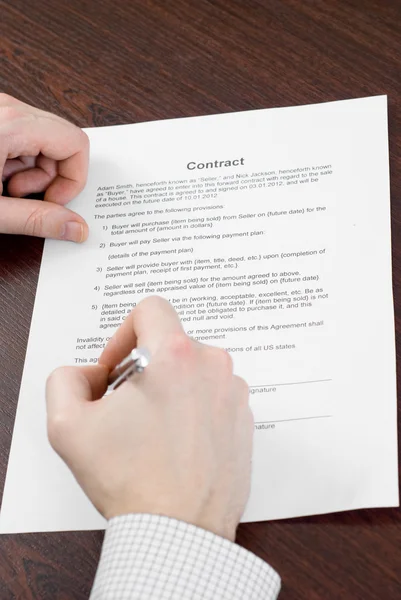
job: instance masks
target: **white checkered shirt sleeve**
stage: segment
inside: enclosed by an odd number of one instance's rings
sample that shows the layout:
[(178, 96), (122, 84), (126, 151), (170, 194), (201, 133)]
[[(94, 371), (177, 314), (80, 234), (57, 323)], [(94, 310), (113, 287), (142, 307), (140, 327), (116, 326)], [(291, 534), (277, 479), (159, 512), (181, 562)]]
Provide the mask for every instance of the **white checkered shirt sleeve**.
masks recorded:
[(90, 600), (176, 600), (180, 599), (227, 600), (275, 600), (280, 590), (280, 577), (268, 564), (238, 545), (195, 526), (163, 516), (139, 514), (118, 517), (110, 520), (106, 532), (101, 557)]

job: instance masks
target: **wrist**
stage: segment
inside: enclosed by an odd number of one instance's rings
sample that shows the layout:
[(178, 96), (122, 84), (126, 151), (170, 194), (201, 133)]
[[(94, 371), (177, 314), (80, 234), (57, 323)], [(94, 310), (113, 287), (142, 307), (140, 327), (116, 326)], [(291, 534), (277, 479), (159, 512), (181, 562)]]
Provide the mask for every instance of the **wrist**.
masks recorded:
[(225, 517), (218, 517), (217, 515), (205, 514), (188, 509), (188, 505), (184, 507), (180, 506), (173, 507), (164, 505), (162, 503), (156, 504), (127, 502), (112, 506), (103, 512), (104, 517), (110, 522), (121, 517), (130, 516), (147, 515), (171, 519), (194, 526), (198, 528), (233, 542), (235, 541), (237, 525), (239, 521), (232, 522)]

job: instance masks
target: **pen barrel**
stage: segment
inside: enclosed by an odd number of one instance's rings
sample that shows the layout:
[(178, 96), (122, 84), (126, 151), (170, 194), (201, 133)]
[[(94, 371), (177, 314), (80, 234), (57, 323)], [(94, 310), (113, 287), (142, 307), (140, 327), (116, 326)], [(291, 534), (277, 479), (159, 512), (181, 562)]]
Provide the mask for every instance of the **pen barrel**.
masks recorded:
[(126, 358), (118, 365), (117, 365), (109, 375), (108, 382), (108, 386), (113, 385), (115, 388), (126, 380), (126, 378), (132, 375), (136, 372), (143, 372), (150, 362), (150, 354), (146, 348), (134, 348)]
[(133, 369), (135, 370), (135, 366), (138, 359), (133, 359), (130, 355), (124, 359), (119, 365), (117, 365), (109, 375), (108, 382), (109, 385), (115, 383), (119, 377), (124, 376)]

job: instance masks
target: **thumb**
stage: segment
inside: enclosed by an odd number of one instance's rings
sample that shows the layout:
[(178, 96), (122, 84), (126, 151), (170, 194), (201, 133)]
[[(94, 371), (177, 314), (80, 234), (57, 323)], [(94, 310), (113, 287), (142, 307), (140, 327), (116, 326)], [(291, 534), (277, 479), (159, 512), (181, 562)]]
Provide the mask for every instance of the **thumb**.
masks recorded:
[(83, 367), (62, 367), (55, 370), (49, 377), (46, 384), (47, 421), (49, 441), (57, 452), (61, 453), (64, 445), (64, 440), (68, 440), (75, 435), (77, 427), (77, 420), (82, 414), (82, 410), (88, 403), (101, 397), (106, 391), (109, 370), (103, 364)]
[(13, 198), (7, 198), (0, 195), (0, 233), (29, 235), (57, 239), (62, 239), (77, 242), (83, 242), (88, 237), (88, 227), (84, 219), (76, 213), (58, 204), (51, 202), (36, 200)]

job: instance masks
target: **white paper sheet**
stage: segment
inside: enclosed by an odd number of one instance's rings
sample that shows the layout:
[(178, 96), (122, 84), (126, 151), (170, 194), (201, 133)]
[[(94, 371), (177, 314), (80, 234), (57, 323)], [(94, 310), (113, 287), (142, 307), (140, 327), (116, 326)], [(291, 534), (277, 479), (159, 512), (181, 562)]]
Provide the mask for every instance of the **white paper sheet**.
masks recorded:
[(255, 417), (255, 439), (252, 492), (244, 520), (263, 520), (398, 504), (395, 361), (391, 269), (387, 119), (387, 100), (383, 96), (292, 108), (264, 110), (87, 130), (92, 144), (88, 187), (70, 206), (84, 216), (90, 227), (90, 238), (81, 246), (55, 241), (46, 241), (22, 382), (0, 519), (1, 532), (20, 532), (103, 528), (104, 522), (77, 485), (72, 475), (51, 449), (46, 438), (44, 386), (47, 375), (58, 365), (96, 361), (104, 344), (134, 303), (150, 293), (159, 293), (174, 303), (192, 337), (230, 349), (236, 370), (251, 386), (251, 402)]

